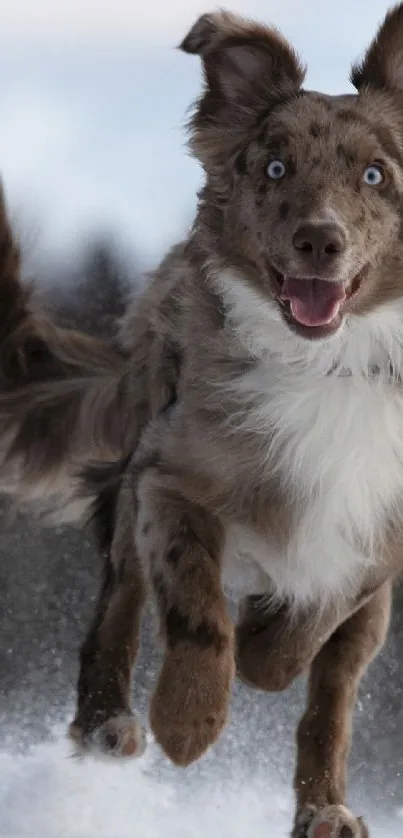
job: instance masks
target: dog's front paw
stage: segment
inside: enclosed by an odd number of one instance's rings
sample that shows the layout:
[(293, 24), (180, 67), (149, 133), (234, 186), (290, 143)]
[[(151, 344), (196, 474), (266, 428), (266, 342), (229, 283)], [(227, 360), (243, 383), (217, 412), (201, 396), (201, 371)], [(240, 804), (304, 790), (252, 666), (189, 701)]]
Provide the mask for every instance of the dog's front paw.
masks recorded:
[(179, 648), (168, 652), (165, 658), (156, 690), (151, 703), (150, 722), (152, 730), (158, 743), (174, 764), (184, 767), (196, 760), (214, 743), (227, 723), (230, 697), (231, 685), (234, 675), (234, 664), (232, 652), (228, 651), (222, 654), (217, 654), (208, 650), (196, 650), (190, 645), (184, 644)]
[(368, 829), (361, 818), (355, 818), (346, 807), (339, 805), (334, 805), (319, 809), (317, 807), (308, 805), (302, 809), (297, 815), (293, 832), (291, 838), (369, 838), (369, 834)]

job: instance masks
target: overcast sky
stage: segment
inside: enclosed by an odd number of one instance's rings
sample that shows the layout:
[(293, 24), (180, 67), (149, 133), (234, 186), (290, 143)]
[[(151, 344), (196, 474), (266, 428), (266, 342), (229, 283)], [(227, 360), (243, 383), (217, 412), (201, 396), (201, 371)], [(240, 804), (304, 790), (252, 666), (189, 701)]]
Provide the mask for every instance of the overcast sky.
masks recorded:
[[(181, 54), (174, 48), (198, 14), (215, 7), (204, 0), (66, 0), (56, 3), (52, 0), (1, 0), (0, 23), (0, 167), (15, 212), (24, 211), (27, 226), (40, 227), (47, 248), (70, 243), (72, 237), (101, 226), (120, 233), (150, 262), (184, 230), (191, 217), (200, 174), (197, 165), (186, 157), (182, 127), (186, 109), (199, 90), (199, 60)], [(363, 51), (389, 4), (383, 0), (337, 0), (281, 0), (233, 0), (226, 7), (278, 25), (302, 54), (309, 67), (308, 84), (331, 93), (348, 89), (349, 63)]]
[(330, 0), (284, 0), (280, 3), (269, 0), (235, 0), (231, 2), (215, 4), (199, 0), (153, 0), (144, 3), (137, 0), (66, 0), (56, 3), (51, 0), (2, 0), (1, 8), (2, 26), (1, 38), (28, 43), (36, 42), (65, 44), (66, 40), (74, 44), (80, 43), (99, 45), (149, 43), (171, 45), (198, 14), (220, 5), (242, 13), (268, 20), (275, 20), (292, 31), (301, 33), (301, 42), (308, 44), (313, 57), (318, 48), (317, 41), (324, 38), (329, 42), (329, 33), (334, 42), (345, 39), (347, 43), (360, 47), (362, 39), (366, 38), (389, 4), (380, 0), (365, 0), (365, 4), (343, 0), (335, 3)]

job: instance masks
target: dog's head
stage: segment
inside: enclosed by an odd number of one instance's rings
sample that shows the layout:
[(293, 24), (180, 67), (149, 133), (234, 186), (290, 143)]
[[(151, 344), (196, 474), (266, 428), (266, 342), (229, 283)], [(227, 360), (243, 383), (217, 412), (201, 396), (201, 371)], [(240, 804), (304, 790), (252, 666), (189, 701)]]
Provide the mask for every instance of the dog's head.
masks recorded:
[(351, 79), (357, 94), (331, 96), (303, 89), (305, 70), (293, 49), (277, 31), (223, 12), (201, 16), (183, 41), (181, 49), (202, 57), (205, 86), (191, 121), (191, 148), (206, 170), (206, 185), (201, 197), (200, 223), (221, 264), (239, 269), (263, 299), (278, 308), (287, 326), (306, 338), (324, 338), (337, 333), (350, 314), (364, 315), (386, 302), (403, 298), (403, 2), (390, 11), (361, 63), (352, 69)]

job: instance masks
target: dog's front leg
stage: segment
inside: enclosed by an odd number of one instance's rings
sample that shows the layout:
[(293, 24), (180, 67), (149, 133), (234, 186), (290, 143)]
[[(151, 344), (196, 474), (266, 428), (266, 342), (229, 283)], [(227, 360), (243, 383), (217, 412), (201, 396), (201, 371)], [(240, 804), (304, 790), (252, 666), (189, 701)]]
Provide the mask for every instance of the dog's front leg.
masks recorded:
[(178, 491), (174, 489), (170, 477), (151, 467), (140, 475), (138, 483), (138, 500), (139, 510), (136, 539), (138, 553), (146, 569), (156, 599), (165, 651), (162, 667), (150, 709), (150, 723), (156, 739), (165, 752), (175, 764), (184, 766), (199, 758), (217, 738), (227, 721), (231, 687), (235, 671), (233, 629), (221, 585), (220, 558), (224, 533), (220, 523), (204, 510), (192, 504)]
[(368, 838), (369, 833), (362, 820), (353, 817), (345, 806), (347, 761), (351, 736), (351, 721), (359, 682), (367, 667), (385, 640), (389, 623), (390, 609), (390, 584), (386, 582), (371, 599), (336, 629), (313, 661), (310, 674), (308, 706), (299, 726), (297, 741), (298, 747), (298, 757), (295, 784), (297, 796), (297, 814), (292, 838)]

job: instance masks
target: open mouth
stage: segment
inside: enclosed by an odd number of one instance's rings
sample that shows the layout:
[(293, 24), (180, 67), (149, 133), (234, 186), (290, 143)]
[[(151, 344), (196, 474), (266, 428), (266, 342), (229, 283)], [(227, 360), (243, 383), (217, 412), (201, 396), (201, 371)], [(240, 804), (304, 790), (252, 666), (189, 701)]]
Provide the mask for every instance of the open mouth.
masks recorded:
[(277, 300), (288, 323), (300, 333), (310, 337), (323, 337), (335, 333), (343, 322), (345, 303), (357, 293), (362, 282), (365, 270), (360, 272), (349, 286), (340, 281), (333, 281), (317, 277), (295, 277), (282, 274), (273, 268), (274, 277), (273, 286)]

